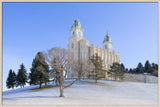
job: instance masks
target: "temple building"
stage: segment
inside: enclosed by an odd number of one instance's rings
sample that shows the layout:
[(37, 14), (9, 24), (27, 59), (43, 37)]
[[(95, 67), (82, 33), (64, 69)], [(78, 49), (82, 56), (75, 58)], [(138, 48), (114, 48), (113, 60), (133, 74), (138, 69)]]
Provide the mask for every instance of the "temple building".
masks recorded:
[[(73, 55), (75, 60), (78, 60), (84, 58), (82, 59), (87, 59), (96, 54), (94, 53), (96, 53), (102, 58), (103, 62), (104, 65), (106, 70), (109, 70), (110, 68), (110, 64), (111, 66), (113, 62), (117, 62), (120, 63), (120, 54), (114, 50), (113, 49), (113, 43), (112, 43), (110, 35), (109, 35), (107, 31), (107, 34), (106, 34), (102, 43), (102, 48), (98, 48), (100, 47), (93, 45), (95, 44), (91, 44), (91, 46), (89, 46), (89, 41), (83, 37), (83, 29), (81, 28), (81, 24), (79, 20), (77, 19), (76, 18), (73, 22), (72, 26), (70, 30), (70, 36), (68, 40), (68, 52), (69, 52)], [(72, 78), (73, 76), (72, 72), (69, 72), (67, 76), (68, 78)]]

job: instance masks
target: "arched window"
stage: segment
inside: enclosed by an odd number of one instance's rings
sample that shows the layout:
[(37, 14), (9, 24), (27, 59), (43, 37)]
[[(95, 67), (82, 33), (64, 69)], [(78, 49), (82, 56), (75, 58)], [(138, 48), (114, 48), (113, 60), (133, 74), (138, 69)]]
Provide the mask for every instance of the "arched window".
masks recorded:
[(107, 45), (105, 45), (105, 49), (107, 49)]
[(75, 36), (75, 32), (73, 31), (72, 35)]
[(109, 41), (109, 36), (107, 36), (107, 41)]
[(71, 47), (74, 48), (74, 45), (73, 42)]

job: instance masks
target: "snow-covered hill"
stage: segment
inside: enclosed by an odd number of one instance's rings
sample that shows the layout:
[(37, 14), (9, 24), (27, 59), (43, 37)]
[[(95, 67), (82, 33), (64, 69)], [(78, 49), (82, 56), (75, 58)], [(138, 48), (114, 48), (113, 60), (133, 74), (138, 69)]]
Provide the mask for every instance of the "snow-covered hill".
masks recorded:
[(60, 98), (59, 95), (59, 88), (57, 87), (52, 87), (44, 89), (35, 89), (39, 87), (40, 86), (30, 86), (23, 88), (16, 89), (3, 92), (3, 104), (6, 105), (157, 105), (158, 103), (158, 84), (139, 83), (133, 82), (119, 82), (103, 80), (99, 80), (98, 83), (94, 83), (94, 80), (80, 80), (70, 87), (66, 88), (64, 91), (65, 98)]

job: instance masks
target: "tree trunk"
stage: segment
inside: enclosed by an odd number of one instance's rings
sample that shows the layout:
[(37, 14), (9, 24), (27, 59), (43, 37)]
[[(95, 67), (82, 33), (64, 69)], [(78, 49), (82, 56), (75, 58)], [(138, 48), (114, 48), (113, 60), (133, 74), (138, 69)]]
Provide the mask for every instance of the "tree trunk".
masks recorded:
[(115, 80), (117, 80), (117, 74), (115, 74)]
[(60, 76), (60, 97), (64, 97), (64, 93), (63, 95), (64, 92), (63, 83), (64, 82), (63, 79), (64, 78), (63, 75), (63, 71), (61, 71)]
[(55, 82), (58, 87), (57, 77), (56, 76), (56, 81)]
[(63, 95), (64, 91), (63, 85), (61, 85), (60, 88), (60, 97), (64, 97), (64, 93)]
[(42, 86), (42, 82), (40, 80), (40, 89)]

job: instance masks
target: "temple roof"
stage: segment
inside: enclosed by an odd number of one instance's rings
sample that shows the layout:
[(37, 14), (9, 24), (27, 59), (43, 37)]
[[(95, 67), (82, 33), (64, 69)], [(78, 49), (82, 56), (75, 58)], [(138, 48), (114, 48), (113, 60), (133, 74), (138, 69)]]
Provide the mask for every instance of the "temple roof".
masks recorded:
[(103, 43), (106, 42), (111, 42), (111, 38), (108, 32), (107, 33), (103, 41)]
[(81, 28), (81, 24), (79, 20), (77, 19), (76, 18), (73, 22), (71, 29), (75, 27), (77, 28)]

